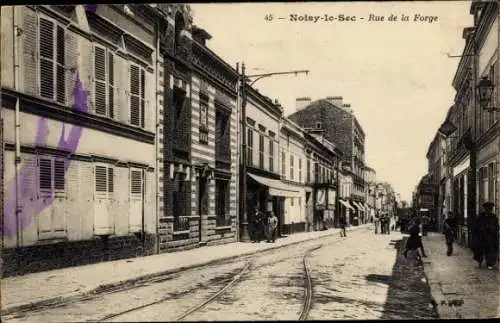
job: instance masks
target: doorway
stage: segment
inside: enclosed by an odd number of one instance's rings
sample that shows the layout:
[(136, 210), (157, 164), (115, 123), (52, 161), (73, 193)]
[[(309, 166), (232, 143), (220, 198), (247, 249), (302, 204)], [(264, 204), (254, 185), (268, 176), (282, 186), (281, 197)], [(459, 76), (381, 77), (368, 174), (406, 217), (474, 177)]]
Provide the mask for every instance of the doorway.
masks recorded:
[(207, 178), (204, 176), (200, 176), (198, 179), (198, 210), (199, 222), (198, 220), (199, 243), (203, 243), (203, 220), (208, 214), (208, 201)]

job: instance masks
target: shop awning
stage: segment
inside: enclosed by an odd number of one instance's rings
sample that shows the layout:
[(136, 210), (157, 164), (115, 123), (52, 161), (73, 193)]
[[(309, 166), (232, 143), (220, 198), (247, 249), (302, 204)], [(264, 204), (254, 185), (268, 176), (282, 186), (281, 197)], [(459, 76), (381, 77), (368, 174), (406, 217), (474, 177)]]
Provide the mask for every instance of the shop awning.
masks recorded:
[(339, 202), (346, 207), (351, 209), (354, 210), (354, 207), (351, 206), (348, 201), (346, 201), (339, 199)]
[(295, 187), (291, 185), (283, 183), (279, 180), (273, 179), (268, 178), (252, 174), (247, 174), (254, 180), (263, 185), (269, 187), (269, 194), (273, 196), (290, 197), (301, 197), (299, 190)]
[(364, 211), (365, 211), (365, 208), (359, 203), (355, 201), (352, 201), (353, 203), (359, 210)]

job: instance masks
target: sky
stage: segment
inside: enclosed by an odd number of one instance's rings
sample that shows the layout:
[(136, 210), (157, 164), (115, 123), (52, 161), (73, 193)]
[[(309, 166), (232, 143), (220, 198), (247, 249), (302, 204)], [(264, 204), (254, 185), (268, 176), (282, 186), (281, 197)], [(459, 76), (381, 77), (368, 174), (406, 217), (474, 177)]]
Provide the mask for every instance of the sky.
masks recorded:
[[(193, 24), (204, 29), (213, 37), (206, 44), (230, 65), (235, 66), (237, 62), (244, 62), (248, 74), (302, 70), (309, 70), (308, 74), (277, 76), (260, 80), (254, 86), (263, 94), (282, 103), (287, 116), (295, 111), (295, 98), (310, 97), (314, 100), (331, 96), (342, 96), (344, 103), (349, 103), (366, 135), (365, 148), (365, 163), (376, 171), (377, 180), (389, 182), (403, 200), (411, 201), (412, 193), (421, 177), (427, 172), (427, 150), (454, 99), (455, 91), (451, 85), (460, 58), (448, 58), (448, 55), (461, 55), (465, 43), (462, 37), (463, 28), (471, 26), (470, 1), (423, 1), (412, 2), (260, 3), (220, 3), (192, 4)], [(301, 21), (297, 18), (306, 16), (337, 17), (333, 20)], [(355, 21), (339, 21), (340, 16), (355, 17)], [(415, 15), (433, 17), (415, 21)], [(388, 21), (391, 14), (396, 17), (397, 21)], [(408, 16), (409, 21), (401, 21), (402, 15)], [(370, 21), (370, 15), (377, 18)]]

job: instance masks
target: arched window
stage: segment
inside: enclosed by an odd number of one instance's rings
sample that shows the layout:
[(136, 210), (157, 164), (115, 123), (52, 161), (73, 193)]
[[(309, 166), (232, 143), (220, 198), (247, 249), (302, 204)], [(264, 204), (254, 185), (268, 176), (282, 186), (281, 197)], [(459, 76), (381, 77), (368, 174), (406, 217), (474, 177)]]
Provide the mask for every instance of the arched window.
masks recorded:
[(175, 18), (175, 45), (176, 49), (177, 47), (180, 43), (180, 39), (182, 30), (185, 28), (185, 22), (183, 17), (181, 13), (179, 12), (177, 12)]

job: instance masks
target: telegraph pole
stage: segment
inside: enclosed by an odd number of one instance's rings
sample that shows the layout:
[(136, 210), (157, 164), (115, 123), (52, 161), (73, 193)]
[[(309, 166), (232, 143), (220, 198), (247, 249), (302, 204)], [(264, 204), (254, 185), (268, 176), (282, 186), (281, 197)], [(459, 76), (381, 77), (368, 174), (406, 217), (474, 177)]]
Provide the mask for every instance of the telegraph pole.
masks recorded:
[(299, 70), (283, 72), (277, 72), (249, 75), (245, 75), (245, 64), (242, 62), (242, 69), (240, 77), (241, 108), (241, 136), (242, 140), (241, 167), (241, 180), (240, 217), (240, 241), (246, 242), (250, 240), (248, 228), (247, 196), (247, 155), (246, 124), (247, 82), (254, 78), (249, 85), (251, 87), (254, 83), (263, 78), (278, 75), (296, 74), (303, 73), (308, 74), (309, 70)]

